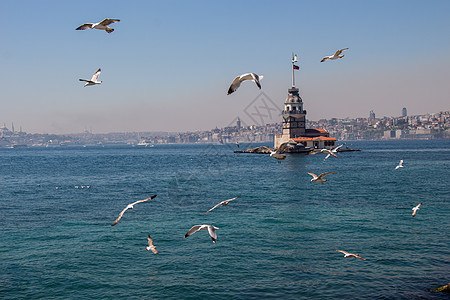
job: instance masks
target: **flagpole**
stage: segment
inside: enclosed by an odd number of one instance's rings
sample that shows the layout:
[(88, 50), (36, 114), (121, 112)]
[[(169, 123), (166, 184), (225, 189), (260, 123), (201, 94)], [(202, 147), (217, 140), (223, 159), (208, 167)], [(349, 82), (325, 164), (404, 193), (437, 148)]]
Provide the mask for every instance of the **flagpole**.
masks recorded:
[(295, 83), (294, 70), (294, 54), (292, 57), (292, 87), (295, 87)]

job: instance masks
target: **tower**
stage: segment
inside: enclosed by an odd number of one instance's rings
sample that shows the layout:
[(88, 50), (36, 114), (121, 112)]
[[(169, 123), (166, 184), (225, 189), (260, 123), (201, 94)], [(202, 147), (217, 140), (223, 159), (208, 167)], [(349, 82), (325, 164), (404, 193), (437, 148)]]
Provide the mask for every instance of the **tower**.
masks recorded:
[(282, 114), (283, 136), (289, 138), (293, 138), (300, 137), (305, 135), (305, 126), (306, 112), (303, 108), (303, 104), (302, 99), (299, 94), (299, 89), (294, 86), (288, 90), (288, 95), (285, 102), (284, 107)]
[(407, 110), (405, 106), (402, 110), (402, 117), (406, 117), (407, 115)]

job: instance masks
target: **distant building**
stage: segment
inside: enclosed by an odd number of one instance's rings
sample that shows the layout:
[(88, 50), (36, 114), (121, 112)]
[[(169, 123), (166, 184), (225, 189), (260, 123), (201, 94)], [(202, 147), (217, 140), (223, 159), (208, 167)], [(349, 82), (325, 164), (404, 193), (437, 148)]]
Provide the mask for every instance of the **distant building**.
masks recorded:
[(369, 121), (374, 121), (376, 117), (374, 112), (372, 109), (369, 114)]
[(239, 117), (238, 117), (236, 122), (236, 126), (238, 130), (241, 129), (241, 121)]
[(405, 106), (402, 110), (402, 117), (406, 117), (407, 115), (407, 109)]

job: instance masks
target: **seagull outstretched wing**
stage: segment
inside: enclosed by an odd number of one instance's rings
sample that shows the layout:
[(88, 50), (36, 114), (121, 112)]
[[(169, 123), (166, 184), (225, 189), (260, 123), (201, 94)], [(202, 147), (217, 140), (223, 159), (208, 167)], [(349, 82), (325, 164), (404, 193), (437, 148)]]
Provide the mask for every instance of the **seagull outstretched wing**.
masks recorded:
[(154, 195), (150, 197), (142, 200), (139, 200), (127, 205), (121, 212), (118, 217), (111, 225), (112, 226), (116, 225), (120, 220), (125, 212), (129, 209), (132, 209), (135, 204), (148, 201), (156, 197), (158, 195)]
[(106, 26), (111, 24), (113, 23), (120, 22), (120, 20), (118, 19), (108, 19), (108, 18), (103, 20), (98, 24)]

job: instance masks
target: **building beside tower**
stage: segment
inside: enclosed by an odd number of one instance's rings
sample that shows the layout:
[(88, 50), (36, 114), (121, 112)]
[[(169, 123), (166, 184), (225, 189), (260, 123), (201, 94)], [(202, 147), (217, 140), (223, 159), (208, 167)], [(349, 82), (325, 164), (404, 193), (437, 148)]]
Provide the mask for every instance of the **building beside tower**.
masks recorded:
[[(292, 139), (297, 142), (302, 144), (306, 147), (313, 148), (331, 148), (335, 146), (337, 139), (330, 137), (328, 132), (323, 129), (306, 129), (306, 110), (304, 110), (302, 98), (299, 93), (299, 88), (295, 87), (295, 83), (294, 70), (300, 69), (293, 63), (298, 59), (293, 60), (292, 87), (288, 89), (288, 95), (284, 104), (284, 109), (282, 112), (282, 127), (283, 129), (282, 134), (275, 135), (274, 143), (274, 147), (277, 148), (283, 143)], [(303, 147), (296, 147), (298, 148), (291, 149), (290, 152), (304, 152)]]

